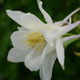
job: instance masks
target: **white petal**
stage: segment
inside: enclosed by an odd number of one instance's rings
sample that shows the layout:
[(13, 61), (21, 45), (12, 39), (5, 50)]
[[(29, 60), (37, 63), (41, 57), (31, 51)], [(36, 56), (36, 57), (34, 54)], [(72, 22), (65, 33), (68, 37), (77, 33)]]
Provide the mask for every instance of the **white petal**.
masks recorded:
[(25, 61), (25, 66), (32, 71), (36, 71), (40, 68), (41, 64), (41, 57), (43, 50), (45, 46), (42, 46), (40, 49), (36, 50), (35, 48), (26, 56)]
[(76, 27), (80, 24), (80, 21), (78, 21), (74, 23), (66, 26), (60, 27), (61, 33), (63, 35), (70, 31)]
[[(51, 39), (52, 36), (49, 34), (43, 29), (42, 31), (45, 38), (47, 42), (50, 46), (53, 46), (54, 45), (52, 41), (52, 37)], [(50, 36), (49, 37), (49, 35), (50, 35)]]
[(53, 22), (51, 18), (48, 14), (42, 7), (42, 2), (39, 0), (37, 0), (38, 4), (38, 6), (44, 17), (47, 23), (52, 24)]
[(38, 18), (34, 15), (30, 13), (28, 13), (22, 16), (21, 17), (20, 21), (21, 19), (21, 25), (26, 28), (29, 29), (35, 30), (39, 30), (39, 32), (44, 25), (44, 23)]
[(20, 31), (29, 30), (24, 27), (17, 27), (19, 31)]
[(26, 13), (24, 13), (20, 11), (16, 11), (6, 10), (7, 13), (10, 18), (11, 18), (19, 24), (21, 25), (20, 17), (25, 14)]
[(15, 62), (23, 62), (24, 61), (27, 54), (28, 54), (27, 50), (26, 52), (17, 50), (18, 49), (13, 48), (9, 51), (8, 58), (7, 56), (8, 61)]
[(64, 54), (64, 50), (62, 42), (60, 38), (59, 37), (56, 41), (56, 51), (58, 59), (63, 69), (64, 69), (64, 56), (65, 58)]
[(44, 58), (43, 64), (40, 69), (40, 76), (41, 80), (51, 80), (53, 68), (54, 63), (56, 59), (56, 52), (54, 52), (56, 51), (52, 52), (46, 55), (45, 60)]
[(42, 63), (43, 62), (47, 54), (48, 54), (54, 51), (55, 49), (55, 44), (52, 48), (49, 44), (47, 44), (43, 51), (41, 59)]
[(60, 30), (59, 32), (58, 28), (54, 28), (50, 30), (47, 30), (43, 28), (42, 31), (45, 38), (47, 42), (50, 46), (51, 46), (55, 45), (53, 44), (53, 40), (54, 40), (62, 35), (60, 35)]
[(53, 25), (53, 27), (62, 27), (63, 24), (68, 23), (67, 21), (57, 21), (59, 22), (55, 22)]
[(71, 13), (65, 18), (64, 19), (63, 21), (66, 21), (73, 15), (78, 11), (80, 10), (80, 8), (79, 8), (75, 10)]
[(27, 34), (31, 33), (31, 31), (18, 31), (14, 32), (11, 36), (11, 40), (14, 47), (15, 48), (19, 50), (27, 50), (28, 51), (32, 49), (33, 48), (30, 48), (27, 44)]
[(80, 35), (72, 35), (74, 36), (70, 36), (68, 37), (62, 38), (62, 42), (65, 42), (72, 39), (80, 38)]

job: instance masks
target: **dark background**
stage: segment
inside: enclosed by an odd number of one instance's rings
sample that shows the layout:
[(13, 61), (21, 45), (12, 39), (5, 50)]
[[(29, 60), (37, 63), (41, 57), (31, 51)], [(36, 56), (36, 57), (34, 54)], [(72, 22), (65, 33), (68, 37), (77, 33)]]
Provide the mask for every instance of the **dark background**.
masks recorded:
[[(44, 20), (43, 16), (39, 10), (37, 5), (37, 1), (35, 0), (0, 0), (0, 77), (2, 77), (2, 80), (40, 80), (39, 75), (39, 71), (35, 72), (32, 72), (25, 67), (24, 64), (25, 63), (12, 63), (7, 61), (7, 59), (8, 51), (13, 47), (11, 42), (10, 37), (13, 32), (17, 30), (17, 26), (20, 26), (12, 20), (7, 16), (6, 11), (8, 9), (15, 10), (19, 10), (26, 13), (29, 12), (33, 13), (34, 14), (38, 17), (44, 22), (46, 21)], [(65, 70), (62, 69), (58, 61), (57, 59), (54, 65), (52, 77), (52, 80), (80, 80), (80, 57), (75, 56), (74, 53), (73, 48), (78, 52), (80, 52), (80, 39), (77, 40), (72, 43), (68, 44), (65, 50), (65, 66), (66, 66)], [(79, 7), (80, 7), (80, 0), (42, 0), (44, 4), (43, 5), (44, 9), (48, 12), (54, 21), (59, 21), (61, 20), (74, 10)], [(72, 22), (74, 22), (80, 19), (80, 10), (79, 12), (75, 14), (72, 18)], [(70, 33), (79, 34), (80, 34), (79, 27), (80, 29), (80, 24), (79, 26), (70, 32)]]

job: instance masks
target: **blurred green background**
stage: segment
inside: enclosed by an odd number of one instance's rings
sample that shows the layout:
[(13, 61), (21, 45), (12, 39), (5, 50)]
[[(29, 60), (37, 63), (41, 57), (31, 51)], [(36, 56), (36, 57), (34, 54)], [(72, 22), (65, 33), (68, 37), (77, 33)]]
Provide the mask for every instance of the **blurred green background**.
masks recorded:
[[(0, 75), (2, 78), (2, 80), (40, 80), (39, 75), (39, 71), (35, 72), (32, 72), (25, 67), (24, 64), (25, 63), (12, 63), (7, 61), (7, 59), (8, 51), (13, 47), (11, 42), (10, 37), (13, 32), (17, 30), (17, 26), (19, 26), (19, 25), (7, 16), (6, 11), (8, 9), (15, 10), (19, 10), (26, 13), (29, 12), (33, 13), (34, 14), (40, 18), (44, 23), (45, 21), (43, 17), (43, 16), (39, 10), (37, 5), (37, 1), (35, 0), (0, 0)], [(65, 50), (65, 64), (66, 68), (64, 71), (61, 67), (58, 61), (57, 59), (56, 61), (53, 69), (52, 80), (80, 80), (80, 57), (75, 56), (73, 53), (73, 47), (76, 51), (80, 52), (80, 39), (79, 39), (75, 41), (74, 42), (69, 44)], [(48, 12), (54, 21), (58, 21), (61, 20), (74, 10), (79, 7), (80, 7), (80, 0), (42, 0), (44, 4), (43, 5), (44, 9)], [(73, 23), (74, 22), (80, 19), (80, 10), (79, 12), (75, 14), (72, 18)], [(79, 24), (79, 26), (70, 32), (70, 33), (79, 34), (80, 34), (80, 29), (79, 31), (80, 26)]]

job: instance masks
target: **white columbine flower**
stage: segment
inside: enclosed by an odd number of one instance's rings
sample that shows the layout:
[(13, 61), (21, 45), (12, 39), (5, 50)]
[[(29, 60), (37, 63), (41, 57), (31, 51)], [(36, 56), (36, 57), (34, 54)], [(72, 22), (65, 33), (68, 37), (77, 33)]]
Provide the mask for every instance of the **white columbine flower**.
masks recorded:
[[(39, 8), (43, 15), (47, 23), (44, 23), (38, 18), (34, 15), (30, 13), (25, 14), (25, 13), (19, 11), (15, 11), (7, 10), (7, 12), (8, 16), (14, 20), (15, 21), (23, 27), (20, 28), (19, 26), (18, 31), (15, 31), (11, 36), (11, 40), (14, 47), (15, 48), (12, 48), (9, 52), (8, 56), (8, 60), (14, 62), (24, 62), (26, 67), (32, 71), (35, 71), (40, 70), (40, 76), (41, 80), (49, 80), (51, 79), (53, 66), (56, 59), (57, 57), (62, 67), (64, 68), (64, 50), (62, 42), (63, 44), (66, 41), (71, 39), (80, 37), (80, 35), (76, 35), (63, 38), (62, 39), (62, 35), (66, 34), (68, 32), (73, 29), (79, 24), (80, 24), (80, 21), (76, 22), (72, 24), (71, 23), (71, 16), (79, 10), (80, 10), (80, 8), (79, 8), (74, 11), (68, 16), (63, 20), (58, 22), (53, 23), (52, 19), (51, 18), (42, 7), (42, 2), (39, 0), (38, 0), (38, 4)], [(69, 18), (69, 22), (67, 21)]]

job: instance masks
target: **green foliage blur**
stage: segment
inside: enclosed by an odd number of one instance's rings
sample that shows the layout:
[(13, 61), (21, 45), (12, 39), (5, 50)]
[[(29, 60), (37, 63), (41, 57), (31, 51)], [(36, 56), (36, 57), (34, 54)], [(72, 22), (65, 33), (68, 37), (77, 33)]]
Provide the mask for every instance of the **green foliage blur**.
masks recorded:
[[(19, 10), (26, 13), (29, 12), (34, 14), (38, 17), (44, 22), (45, 22), (45, 21), (42, 14), (41, 13), (38, 8), (37, 1), (35, 0), (0, 0), (0, 75), (2, 78), (2, 80), (40, 80), (39, 75), (39, 71), (35, 72), (32, 72), (25, 67), (24, 64), (25, 63), (13, 63), (8, 61), (7, 58), (8, 53), (11, 48), (13, 47), (10, 39), (11, 34), (15, 31), (17, 31), (17, 28), (19, 25), (11, 19), (10, 19), (6, 13), (7, 8), (8, 9), (15, 10)], [(66, 66), (65, 70), (62, 69), (58, 61), (57, 59), (54, 65), (52, 77), (52, 80), (80, 80), (80, 57), (75, 56), (74, 53), (73, 49), (79, 52), (80, 52), (80, 39), (77, 39), (77, 40), (69, 44), (69, 46), (67, 43), (67, 46), (65, 50), (65, 66)], [(44, 9), (48, 12), (54, 21), (59, 21), (63, 19), (70, 13), (77, 8), (80, 7), (80, 0), (42, 0), (44, 4), (43, 5)], [(72, 18), (73, 23), (74, 22), (78, 20), (80, 20), (80, 10), (79, 12), (75, 14)], [(76, 34), (80, 34), (80, 24), (79, 26), (70, 32), (71, 33)]]

